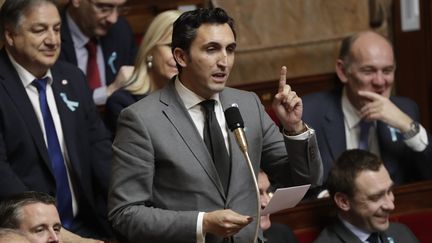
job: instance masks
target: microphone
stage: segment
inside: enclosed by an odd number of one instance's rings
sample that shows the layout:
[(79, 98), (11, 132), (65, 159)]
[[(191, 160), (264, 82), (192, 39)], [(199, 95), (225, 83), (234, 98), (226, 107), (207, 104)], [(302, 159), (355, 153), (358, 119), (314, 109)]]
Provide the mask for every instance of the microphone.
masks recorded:
[(241, 116), (239, 109), (235, 106), (231, 106), (231, 107), (225, 110), (225, 117), (228, 127), (234, 134), (236, 138), (236, 140), (240, 148), (243, 153), (247, 152), (248, 147), (247, 146), (247, 141), (244, 132), (243, 127), (244, 129), (244, 122)]
[(228, 127), (234, 134), (236, 138), (237, 143), (244, 156), (247, 163), (254, 183), (257, 201), (257, 210), (256, 208), (257, 216), (257, 222), (255, 230), (254, 241), (256, 243), (258, 238), (259, 229), (260, 223), (261, 210), (260, 195), (259, 189), (255, 173), (248, 153), (248, 149), (246, 137), (243, 129), (244, 127), (244, 122), (242, 118), (241, 114), (238, 108), (237, 104), (232, 104), (231, 107), (227, 108), (224, 113), (225, 113), (225, 117)]

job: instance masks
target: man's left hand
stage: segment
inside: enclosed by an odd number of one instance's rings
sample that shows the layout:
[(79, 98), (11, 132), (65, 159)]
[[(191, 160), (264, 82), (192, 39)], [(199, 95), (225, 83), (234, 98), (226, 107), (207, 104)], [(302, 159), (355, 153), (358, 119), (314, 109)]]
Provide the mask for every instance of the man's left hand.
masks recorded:
[(301, 98), (297, 96), (296, 92), (291, 90), (291, 88), (286, 82), (286, 76), (287, 70), (285, 66), (281, 67), (280, 77), (278, 91), (273, 100), (272, 106), (278, 118), (281, 122), (285, 130), (290, 134), (299, 134), (305, 130), (305, 126), (301, 119), (302, 117), (303, 107)]

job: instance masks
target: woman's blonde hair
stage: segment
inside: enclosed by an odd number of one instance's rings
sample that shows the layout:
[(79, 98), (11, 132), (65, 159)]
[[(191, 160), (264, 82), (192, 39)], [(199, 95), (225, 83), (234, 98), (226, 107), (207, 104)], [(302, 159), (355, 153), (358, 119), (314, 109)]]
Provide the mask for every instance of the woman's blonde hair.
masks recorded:
[(144, 36), (139, 48), (137, 57), (135, 61), (135, 67), (132, 75), (128, 82), (128, 85), (124, 88), (129, 91), (133, 94), (145, 94), (150, 90), (151, 86), (151, 81), (148, 74), (147, 57), (155, 46), (159, 44), (161, 40), (165, 39), (167, 35), (172, 33), (172, 27), (174, 22), (181, 14), (181, 12), (177, 10), (169, 10), (161, 13), (156, 16), (149, 26)]

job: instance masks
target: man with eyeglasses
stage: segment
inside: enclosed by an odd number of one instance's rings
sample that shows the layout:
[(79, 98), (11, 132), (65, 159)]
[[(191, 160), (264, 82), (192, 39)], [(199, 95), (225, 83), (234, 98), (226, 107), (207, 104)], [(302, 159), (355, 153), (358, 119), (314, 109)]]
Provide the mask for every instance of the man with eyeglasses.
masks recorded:
[(131, 73), (134, 67), (128, 66), (133, 64), (137, 50), (131, 29), (126, 20), (121, 16), (125, 9), (126, 0), (70, 0), (62, 14), (62, 24), (61, 35), (62, 43), (60, 59), (77, 65), (87, 76), (89, 87), (93, 92), (93, 96), (94, 102), (98, 105), (104, 105), (107, 99), (113, 92), (122, 87)]

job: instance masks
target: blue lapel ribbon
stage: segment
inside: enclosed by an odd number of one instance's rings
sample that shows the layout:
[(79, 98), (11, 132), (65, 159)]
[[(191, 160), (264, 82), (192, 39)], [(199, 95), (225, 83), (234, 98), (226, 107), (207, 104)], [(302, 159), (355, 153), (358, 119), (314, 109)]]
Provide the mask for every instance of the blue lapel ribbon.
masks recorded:
[(67, 106), (71, 111), (75, 111), (78, 106), (79, 106), (79, 102), (75, 101), (68, 100), (67, 96), (64, 92), (60, 93), (60, 95), (63, 100)]
[(117, 57), (117, 53), (116, 52), (112, 52), (108, 60), (108, 64), (111, 69), (112, 73), (115, 74), (117, 73), (116, 69), (114, 65), (114, 61), (115, 61)]

